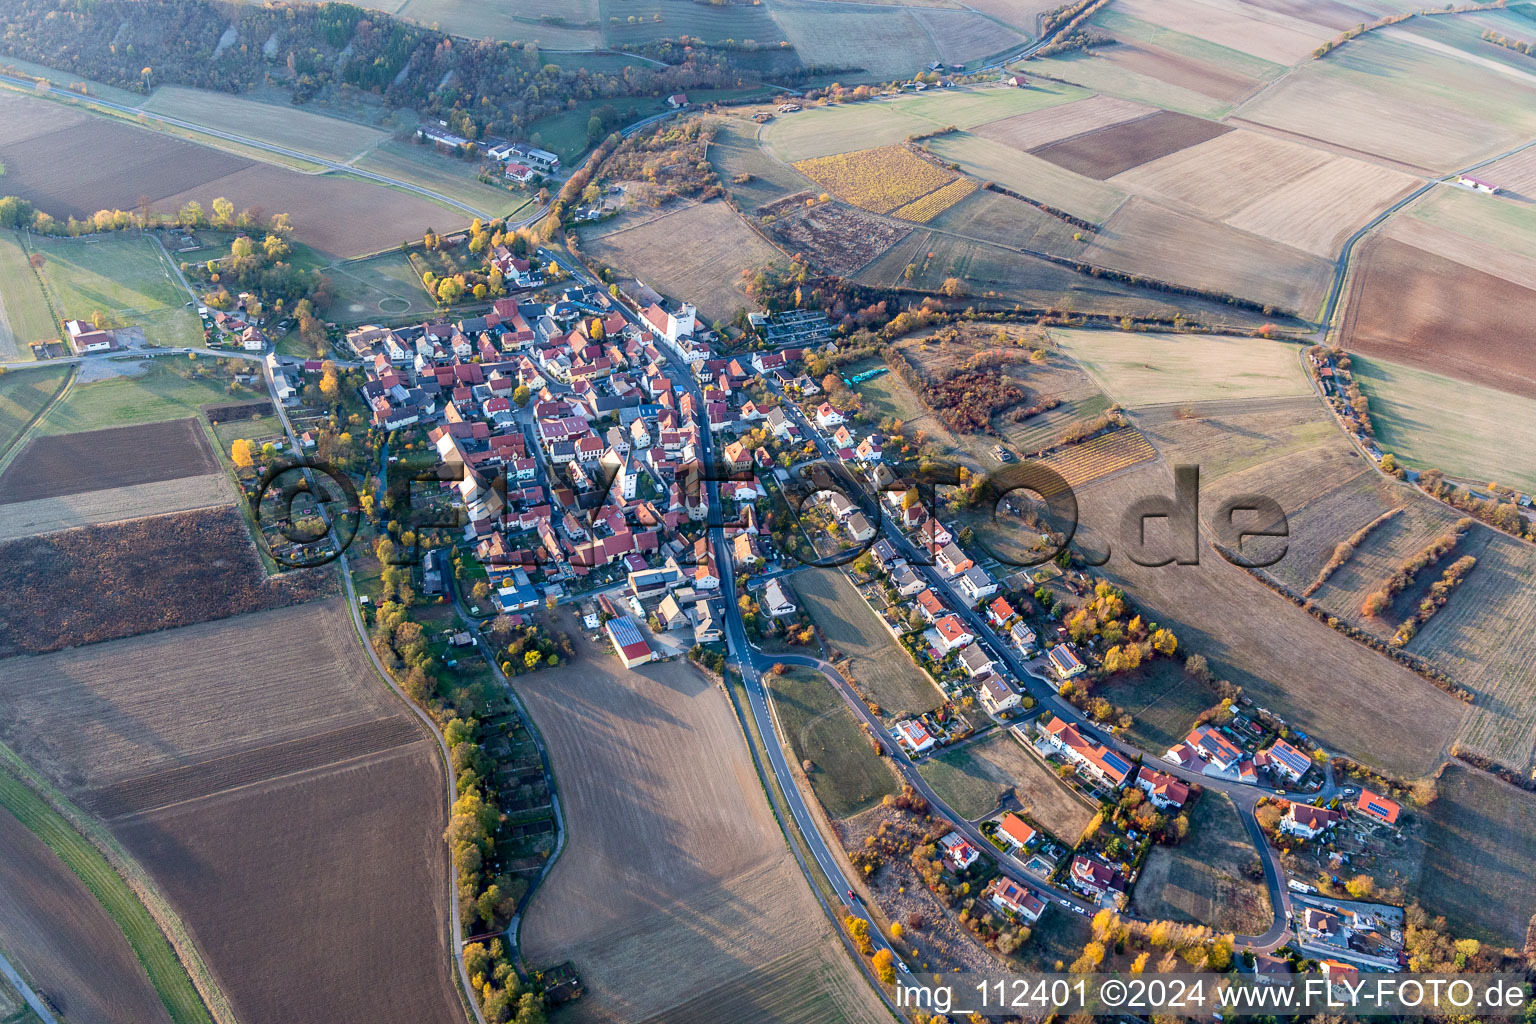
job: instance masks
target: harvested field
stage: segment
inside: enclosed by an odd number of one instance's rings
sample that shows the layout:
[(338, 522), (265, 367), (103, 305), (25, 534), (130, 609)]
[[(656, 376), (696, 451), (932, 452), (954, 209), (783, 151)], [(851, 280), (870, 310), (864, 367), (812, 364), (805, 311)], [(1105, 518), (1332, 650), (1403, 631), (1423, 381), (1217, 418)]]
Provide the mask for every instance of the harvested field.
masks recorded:
[[(708, 148), (708, 157), (723, 184), (743, 211), (761, 214), (763, 206), (781, 201), (785, 196), (806, 192), (813, 184), (792, 168), (771, 156), (757, 137), (758, 125), (738, 118), (724, 118), (718, 122), (715, 137)], [(751, 176), (744, 183), (735, 180), (742, 175)]]
[(1016, 49), (1026, 41), (1025, 35), (1006, 29), (993, 20), (975, 11), (963, 10), (958, 11), (930, 8), (912, 10), (913, 16), (932, 38), (937, 46), (939, 58), (946, 63), (963, 63)]
[(1103, 56), (1109, 63), (1154, 80), (1209, 97), (1224, 104), (1240, 102), (1254, 91), (1264, 79), (1187, 56), (1147, 42), (1127, 41), (1109, 49)]
[(0, 590), (0, 656), (41, 653), (312, 600), (335, 591), (335, 572), (324, 568), (292, 571), (274, 579), (267, 577), (241, 515), (231, 506), (140, 519), (109, 526), (94, 526), (0, 544), (4, 583)]
[[(1327, 491), (1287, 513), (1290, 534), (1285, 558), (1265, 571), (1294, 591), (1301, 593), (1314, 583), (1338, 546), (1390, 510), (1400, 507), (1411, 499), (1410, 491), (1387, 483), (1375, 472), (1362, 466), (1359, 472), (1342, 480)], [(1389, 517), (1374, 528), (1383, 528), (1391, 521)]]
[[(1512, 148), (1536, 132), (1536, 77), (1513, 75), (1508, 67), (1489, 68), (1416, 44), (1386, 30), (1368, 34), (1316, 61), (1306, 62), (1240, 107), (1235, 114), (1242, 120), (1276, 128), (1302, 140), (1315, 139), (1361, 155), (1374, 155), (1403, 165), (1405, 169), (1443, 173)], [(1432, 34), (1455, 30), (1433, 24), (1425, 29)], [(1434, 18), (1436, 24), (1454, 19)]]
[[(1522, 432), (1518, 425), (1536, 423), (1536, 399), (1454, 380), (1416, 368), (1358, 356), (1353, 360), (1352, 373), (1371, 401), (1372, 422), (1383, 450), (1393, 452), (1401, 464), (1439, 468), (1448, 473), (1480, 481), (1489, 480), (1528, 491), (1536, 491), (1536, 466), (1529, 457), (1530, 449), (1523, 440), (1533, 436), (1529, 428)], [(1446, 402), (1448, 393), (1460, 396), (1453, 405)]]
[(1082, 364), (1110, 397), (1126, 408), (1217, 399), (1266, 398), (1311, 395), (1312, 389), (1300, 367), (1296, 345), (1259, 338), (1216, 335), (1170, 335), (1109, 331), (1052, 330), (1052, 337)]
[(1192, 217), (1146, 198), (1134, 197), (1121, 207), (1096, 236), (1084, 255), (1084, 260), (1132, 275), (1172, 282), (1220, 294), (1230, 294), (1305, 318), (1317, 316), (1334, 272), (1333, 262), (1243, 231)]
[(1156, 457), (1156, 451), (1143, 435), (1132, 426), (1101, 435), (1090, 440), (1070, 445), (1047, 456), (1042, 462), (1061, 475), (1068, 484), (1075, 488)]
[(1351, 284), (1341, 331), (1346, 347), (1354, 352), (1536, 399), (1536, 373), (1526, 347), (1527, 318), (1521, 313), (1536, 304), (1536, 291), (1379, 234), (1364, 241)]
[[(851, 139), (875, 147), (902, 143), (910, 135), (927, 133), (941, 126), (886, 101), (833, 106), (779, 116), (761, 129), (764, 148), (773, 156), (788, 163), (846, 152)], [(853, 15), (863, 20), (866, 14)]]
[[(773, 1021), (784, 990), (794, 991), (830, 1022), (876, 1020), (881, 1004), (837, 946), (772, 817), (731, 708), (719, 691), (686, 663), (658, 663), (630, 673), (575, 631), (578, 661), (525, 677), (518, 687), (549, 747), (569, 830), (566, 848), (530, 903), (521, 931), (522, 947), (532, 962), (546, 964), (574, 957), (587, 994), (566, 1013), (571, 1021), (703, 1020), (710, 1006), (728, 1006), (742, 1024)], [(790, 957), (797, 951), (816, 951), (803, 961)]]
[(1536, 198), (1536, 148), (1528, 148), (1497, 161), (1479, 170), (1478, 175), (1496, 183), (1503, 189), (1528, 199)]
[(191, 418), (95, 431), (39, 437), (30, 440), (0, 476), (0, 506), (138, 484), (148, 484), (219, 472), (220, 466), (209, 447), (199, 421)]
[[(1199, 566), (1142, 567), (1130, 560), (1120, 523), (1125, 509), (1145, 494), (1173, 495), (1172, 471), (1159, 461), (1078, 491), (1082, 523), (1080, 542), (1088, 550), (1103, 552), (1108, 544), (1115, 548), (1103, 572), (1152, 618), (1176, 632), (1182, 650), (1203, 653), (1218, 677), (1229, 679), (1260, 704), (1276, 711), (1327, 747), (1407, 778), (1429, 773), (1466, 712), (1465, 706), (1402, 666), (1326, 627), (1202, 545)], [(1169, 548), (1154, 519), (1143, 560), (1154, 560)], [(1350, 699), (1339, 699), (1342, 685)]]
[[(742, 271), (756, 268), (781, 254), (743, 223), (731, 207), (723, 202), (689, 203), (636, 226), (592, 234), (583, 240), (583, 248), (590, 255), (638, 277), (665, 294), (687, 297), (709, 321), (729, 317), (737, 310), (754, 306), (740, 289)], [(681, 237), (693, 240), (687, 247), (676, 244)]]
[(464, 224), (470, 216), (455, 208), (448, 208), (424, 197), (338, 174), (305, 175), (264, 164), (254, 165), (191, 187), (157, 202), (156, 208), (175, 209), (194, 199), (208, 209), (214, 197), (227, 196), (239, 208), (255, 206), (265, 210), (291, 213), (295, 238), (321, 251), (340, 256), (352, 256), (398, 246), (402, 238), (414, 237), (430, 226), (446, 232)]
[(173, 481), (101, 489), (59, 498), (48, 498), (0, 505), (0, 542), (76, 528), (229, 504), (237, 497), (226, 475), (222, 471), (204, 475), (183, 477)]
[(1131, 191), (1153, 194), (1202, 216), (1320, 255), (1334, 255), (1350, 233), (1421, 182), (1409, 175), (1252, 131), (1240, 129), (1115, 176), (1113, 184)]
[(886, 81), (907, 74), (938, 56), (938, 48), (929, 34), (906, 7), (821, 3), (810, 0), (773, 0), (772, 6), (786, 39), (806, 65), (862, 69), (862, 80)]
[(1000, 732), (984, 740), (938, 754), (923, 763), (921, 773), (951, 808), (972, 821), (988, 814), (997, 807), (1002, 797), (1012, 794), (1026, 815), (1069, 845), (1076, 842), (1090, 822), (1095, 809), (1063, 784), (1052, 771), (1007, 732)]
[[(84, 1024), (112, 1024), (123, 1019), (168, 1024), (172, 1020), (119, 928), (86, 886), (52, 851), (12, 815), (0, 809), (0, 946), (69, 1019)], [(0, 990), (0, 1013), (5, 1012), (4, 995)]]
[(367, 151), (390, 137), (386, 132), (369, 126), (317, 113), (290, 103), (269, 103), (227, 93), (162, 84), (143, 103), (144, 110), (221, 130), (237, 124), (241, 134), (322, 158), (343, 161)]
[(1146, 116), (1090, 131), (1033, 149), (1032, 153), (1068, 170), (1099, 180), (1105, 180), (1132, 168), (1199, 144), (1231, 130), (1227, 125), (1171, 111), (1160, 110)]
[(967, 88), (932, 89), (921, 93), (905, 94), (892, 101), (903, 110), (925, 118), (938, 127), (954, 126), (963, 130), (1011, 116), (1084, 98), (1088, 95), (1085, 91), (1068, 84), (1035, 78), (1027, 90), (989, 84)]
[(1274, 912), (1254, 848), (1231, 800), (1221, 792), (1207, 791), (1189, 812), (1191, 827), (1189, 836), (1178, 846), (1153, 845), (1134, 892), (1133, 909), (1138, 914), (1157, 919), (1208, 925), (1218, 930), (1254, 935), (1263, 933), (1274, 920)]
[(1180, 660), (1159, 659), (1144, 664), (1135, 671), (1118, 673), (1092, 685), (1092, 695), (1104, 698), (1133, 716), (1134, 722), (1125, 735), (1137, 746), (1153, 755), (1159, 755), (1182, 740), (1193, 727), (1198, 715), (1220, 703), (1220, 698), (1214, 689), (1184, 672)]
[(1018, 152), (999, 142), (961, 131), (926, 141), (928, 149), (943, 159), (958, 163), (963, 170), (979, 179), (995, 182), (1030, 198), (1094, 223), (1106, 221), (1126, 198), (1126, 193), (1109, 185), (1063, 169), (1037, 156)]
[[(345, 601), (265, 612), (56, 654), (0, 661), (0, 692), (26, 717), (5, 723), (6, 741), (72, 799), (100, 817), (167, 895), (242, 1022), (309, 1020), (412, 1022), (455, 1019), (461, 1013), (447, 962), (447, 855), (439, 835), (448, 817), (442, 773), (432, 741), (362, 662)], [(240, 682), (231, 682), (230, 665), (260, 666)], [(369, 936), (368, 942), (336, 942), (337, 933)]]
[[(1175, 111), (1197, 117), (1215, 119), (1224, 118), (1232, 109), (1232, 104), (1132, 68), (1114, 59), (1113, 50), (1119, 46), (1100, 51), (1072, 51), (1034, 62), (1039, 73), (1070, 82), (1096, 93), (1149, 104), (1160, 109)], [(1194, 60), (1188, 70), (1197, 74), (1214, 62)], [(1167, 74), (1166, 69), (1158, 68), (1159, 73)]]
[(1116, 4), (1116, 10), (1174, 31), (1196, 37), (1282, 65), (1293, 65), (1309, 57), (1313, 49), (1331, 35), (1310, 22), (1234, 0), (1125, 0)]
[(940, 703), (943, 697), (928, 676), (914, 664), (908, 654), (887, 631), (845, 575), (837, 569), (812, 569), (795, 574), (794, 588), (818, 628), (831, 660), (840, 664), (845, 658), (851, 662), (850, 675), (854, 683), (880, 705), (885, 719), (928, 711)]
[(872, 740), (847, 705), (841, 692), (819, 672), (794, 666), (787, 674), (765, 676), (783, 729), (798, 760), (815, 766), (806, 774), (816, 795), (830, 818), (844, 818), (870, 808), (884, 796), (896, 792), (895, 777), (887, 762), (873, 751)]
[(1354, 451), (1340, 436), (1335, 422), (1313, 398), (1200, 403), (1186, 406), (1163, 406), (1136, 414), (1137, 424), (1171, 464), (1199, 464), (1204, 477), (1222, 478), (1320, 446), (1327, 446), (1332, 453)]
[[(1418, 216), (1394, 217), (1381, 228), (1381, 235), (1499, 278), (1523, 288), (1536, 281), (1536, 253), (1520, 250), (1536, 248), (1536, 236), (1519, 230), (1530, 225), (1522, 224), (1513, 217), (1498, 217), (1506, 211), (1519, 211), (1521, 207), (1497, 202), (1492, 217), (1466, 218), (1464, 222), (1438, 223)], [(1502, 237), (1490, 238), (1485, 236), (1484, 227), (1492, 218), (1503, 222)], [(1449, 194), (1449, 190), (1441, 189), (1441, 194)]]
[(48, 366), (36, 369), (12, 370), (0, 376), (0, 463), (6, 457), (27, 426), (61, 390), (70, 372), (66, 366)]
[[(1536, 259), (1536, 203), (1489, 197), (1462, 188), (1440, 187), (1431, 190), (1405, 208), (1404, 212), (1413, 217), (1464, 237), (1454, 243), (1456, 251), (1473, 251), (1468, 245), (1492, 246), (1501, 251), (1530, 259)], [(1395, 217), (1385, 226), (1394, 232), (1411, 231)]]
[[(593, 0), (491, 0), (469, 6), (447, 0), (408, 0), (398, 7), (394, 2), (365, 4), (426, 25), (436, 24), (445, 32), (472, 39), (536, 41), (547, 47), (594, 49), (602, 45), (601, 28), (587, 23), (598, 22), (598, 4)], [(540, 21), (544, 15), (563, 19), (564, 24)]]
[(1086, 243), (1073, 237), (1081, 230), (1031, 205), (995, 192), (985, 190), (976, 192), (931, 221), (935, 229), (995, 243), (1072, 258), (1080, 254)]
[(839, 276), (851, 276), (884, 253), (907, 232), (902, 227), (869, 217), (844, 204), (834, 202), (823, 204), (775, 221), (769, 229), (787, 252), (804, 255), (814, 265)]
[(930, 194), (957, 180), (954, 174), (924, 159), (905, 146), (887, 146), (798, 161), (794, 168), (829, 189), (833, 194), (854, 206), (878, 214), (891, 214), (903, 206)]
[(1130, 101), (1100, 95), (994, 121), (971, 129), (971, 134), (995, 141), (1021, 152), (1027, 152), (1061, 140), (1143, 117), (1153, 112), (1154, 108)]
[[(531, 213), (538, 192), (485, 183), (478, 179), (478, 163), (450, 158), (438, 153), (435, 147), (419, 146), (403, 141), (389, 139), (349, 164), (358, 169), (417, 184), (482, 211), (489, 216), (516, 220)], [(546, 146), (553, 147), (556, 143), (546, 121), (540, 121), (539, 131), (552, 135)]]
[(1519, 949), (1525, 945), (1536, 909), (1536, 878), (1528, 868), (1536, 859), (1536, 796), (1453, 762), (1440, 777), (1439, 798), (1429, 806), (1428, 855), (1424, 857), (1419, 890), (1415, 895), (1431, 914), (1446, 916), (1454, 935), (1465, 935)]
[(1476, 695), (1476, 701), (1456, 740), (1463, 746), (1523, 773), (1536, 767), (1536, 698), (1530, 682), (1536, 678), (1536, 603), (1530, 599), (1531, 580), (1536, 577), (1536, 549), (1508, 537), (1478, 526), (1488, 543), (1477, 554), (1478, 564), (1445, 605), (1408, 644), (1408, 650), (1426, 658)]

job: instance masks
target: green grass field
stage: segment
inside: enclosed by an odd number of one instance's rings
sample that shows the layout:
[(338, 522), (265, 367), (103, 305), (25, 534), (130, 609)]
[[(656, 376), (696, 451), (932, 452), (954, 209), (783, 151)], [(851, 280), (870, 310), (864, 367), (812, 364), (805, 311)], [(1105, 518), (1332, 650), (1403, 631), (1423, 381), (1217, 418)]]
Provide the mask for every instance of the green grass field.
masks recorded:
[(417, 184), (479, 209), (489, 217), (515, 216), (534, 202), (533, 194), (496, 187), (480, 181), (476, 176), (476, 163), (445, 156), (428, 147), (390, 140), (353, 162), (354, 167)]
[(1353, 355), (1353, 375), (1370, 399), (1372, 418), (1381, 450), (1393, 453), (1400, 462), (1417, 468), (1438, 468), (1452, 475), (1482, 482), (1491, 481), (1536, 492), (1536, 470), (1527, 445), (1513, 443), (1518, 425), (1536, 422), (1536, 401), (1409, 367)]
[(0, 236), (0, 357), (11, 359), (30, 359), (29, 342), (58, 338), (60, 331), (48, 307), (46, 298), (16, 235), (10, 232), (2, 232)]
[(870, 808), (884, 796), (895, 792), (895, 778), (874, 747), (838, 691), (817, 671), (795, 667), (783, 675), (765, 675), (784, 731), (799, 761), (810, 761), (813, 766), (808, 775), (812, 788), (830, 817), (840, 819)]
[(1311, 388), (1299, 364), (1299, 349), (1292, 344), (1255, 338), (1214, 335), (1166, 335), (1130, 332), (1055, 330), (1051, 336), (1071, 354), (1116, 402), (1127, 408), (1207, 400), (1291, 397), (1309, 394)]
[(141, 327), (149, 344), (171, 347), (200, 347), (203, 342), (202, 326), (194, 310), (187, 307), (188, 297), (154, 239), (136, 234), (124, 233), (109, 236), (77, 239), (31, 238), (32, 248), (45, 258), (39, 273), (55, 309), (64, 319), (89, 319), (97, 310), (105, 313), (121, 325)]
[(1198, 714), (1220, 702), (1214, 689), (1184, 674), (1179, 660), (1159, 659), (1145, 664), (1133, 672), (1117, 674), (1093, 686), (1093, 695), (1102, 697), (1133, 716), (1134, 722), (1125, 735), (1136, 745), (1154, 755), (1159, 755), (1180, 741), (1194, 725)]
[(68, 366), (44, 366), (36, 369), (16, 370), (0, 373), (0, 463), (4, 459), (33, 418), (58, 394), (70, 372)]
[(212, 1019), (178, 958), (146, 908), (98, 850), (26, 784), (6, 770), (0, 769), (0, 804), (35, 834), (78, 876), (121, 929), (176, 1024), (211, 1024)]
[(564, 167), (574, 168), (580, 157), (589, 147), (587, 130), (594, 108), (611, 104), (620, 116), (624, 125), (668, 109), (663, 100), (654, 97), (615, 98), (611, 99), (580, 101), (576, 107), (531, 123), (529, 127), (530, 139), (538, 146), (556, 153), (561, 158)]
[(843, 573), (834, 569), (809, 569), (794, 576), (793, 587), (820, 630), (826, 644), (841, 658), (851, 659), (854, 682), (877, 701), (887, 717), (928, 711), (939, 704), (943, 697), (929, 678), (917, 666), (889, 633)]
[(406, 315), (424, 315), (436, 308), (405, 253), (392, 253), (364, 260), (339, 263), (326, 270), (333, 283), (334, 300), (327, 314), (335, 323), (356, 324)]
[[(440, 28), (444, 32), (472, 39), (492, 39), (538, 43), (544, 46), (577, 49), (591, 49), (602, 45), (601, 35), (596, 26), (597, 0), (496, 0), (467, 4), (454, 0), (408, 0), (404, 3), (391, 2), (369, 2), (363, 6), (385, 10), (399, 17)], [(541, 15), (564, 19), (562, 24), (541, 23)]]
[[(38, 423), (39, 434), (59, 434), (202, 415), (200, 406), (266, 396), (268, 392), (241, 386), (230, 392), (226, 375), (212, 367), (208, 356), (194, 361), (185, 356), (163, 356), (153, 360), (140, 375), (125, 375), (74, 386), (67, 397)], [(204, 375), (192, 380), (193, 371)]]
[(142, 106), (144, 110), (205, 127), (231, 131), (323, 159), (344, 161), (385, 141), (389, 134), (374, 127), (316, 113), (288, 104), (269, 103), (231, 94), (174, 86), (159, 86)]

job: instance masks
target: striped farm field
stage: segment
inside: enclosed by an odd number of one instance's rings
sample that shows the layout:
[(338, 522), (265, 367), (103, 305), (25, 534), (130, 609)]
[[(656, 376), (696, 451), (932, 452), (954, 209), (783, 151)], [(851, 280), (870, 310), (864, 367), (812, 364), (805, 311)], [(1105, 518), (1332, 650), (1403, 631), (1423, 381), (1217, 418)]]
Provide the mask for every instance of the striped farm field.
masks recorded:
[(896, 209), (891, 216), (916, 223), (926, 223), (972, 194), (979, 187), (974, 179), (963, 177), (954, 180), (915, 200)]
[[(891, 145), (798, 161), (793, 166), (846, 202), (873, 213), (887, 215), (957, 181), (958, 176), (931, 163), (903, 146)], [(928, 213), (929, 218), (942, 212), (942, 208)], [(956, 195), (948, 205), (958, 202), (962, 195)]]
[(1155, 449), (1140, 431), (1134, 428), (1124, 428), (1100, 436), (1048, 456), (1042, 462), (1061, 475), (1070, 486), (1076, 487), (1109, 475), (1122, 469), (1153, 459), (1156, 455)]

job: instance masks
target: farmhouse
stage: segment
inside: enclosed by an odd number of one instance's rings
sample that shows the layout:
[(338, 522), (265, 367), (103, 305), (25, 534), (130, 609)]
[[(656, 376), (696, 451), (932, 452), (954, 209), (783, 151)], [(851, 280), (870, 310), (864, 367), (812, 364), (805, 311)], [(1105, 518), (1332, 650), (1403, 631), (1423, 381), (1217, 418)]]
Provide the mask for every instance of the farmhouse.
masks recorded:
[(77, 320), (67, 320), (64, 325), (70, 346), (78, 356), (116, 350), (118, 346), (114, 332), (97, 329), (91, 324)]
[(1003, 815), (998, 827), (997, 835), (1003, 842), (1016, 850), (1025, 850), (1040, 834), (1031, 826), (1015, 813), (1009, 812)]
[(1124, 783), (1130, 774), (1132, 766), (1119, 754), (1100, 744), (1089, 741), (1076, 727), (1060, 717), (1053, 717), (1051, 721), (1039, 729), (1042, 740), (1072, 763), (1085, 775), (1102, 784), (1117, 787)]
[(625, 667), (631, 669), (656, 659), (655, 655), (634, 620), (628, 616), (619, 616), (609, 620), (605, 627), (608, 636)]
[(1363, 814), (1389, 825), (1396, 825), (1401, 811), (1401, 806), (1396, 802), (1363, 788), (1354, 808)]
[(1086, 666), (1080, 661), (1073, 650), (1067, 644), (1060, 644), (1050, 650), (1048, 658), (1053, 668), (1060, 679), (1065, 680), (1080, 674), (1086, 670)]
[(519, 183), (527, 183), (533, 176), (534, 172), (532, 168), (524, 164), (513, 162), (506, 164), (505, 173), (506, 177)]
[(1016, 915), (1026, 922), (1035, 923), (1044, 911), (1046, 905), (1043, 899), (1007, 877), (998, 877), (986, 891), (991, 903), (999, 909)]

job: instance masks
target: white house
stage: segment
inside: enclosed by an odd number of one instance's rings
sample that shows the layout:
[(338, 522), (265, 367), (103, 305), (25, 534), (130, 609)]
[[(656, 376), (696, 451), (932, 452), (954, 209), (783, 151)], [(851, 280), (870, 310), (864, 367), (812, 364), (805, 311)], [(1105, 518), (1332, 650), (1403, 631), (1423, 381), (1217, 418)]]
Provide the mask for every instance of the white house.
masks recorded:
[(797, 606), (788, 594), (782, 584), (780, 579), (776, 578), (769, 581), (763, 590), (762, 606), (771, 617), (780, 617), (793, 614), (797, 611)]
[(837, 426), (842, 425), (845, 421), (841, 413), (828, 402), (824, 402), (818, 408), (816, 414), (816, 425), (824, 430)]
[[(988, 712), (995, 715), (1018, 708), (1022, 704), (1021, 696), (1005, 681), (994, 673), (986, 673), (977, 680), (981, 703)], [(972, 645), (967, 651), (978, 649), (977, 645)]]
[(978, 860), (981, 852), (964, 837), (952, 831), (939, 839), (939, 844), (943, 849), (945, 854), (957, 870), (964, 870), (968, 868)]
[(959, 659), (962, 666), (970, 677), (974, 678), (990, 673), (994, 664), (992, 658), (982, 649), (981, 645), (973, 643), (960, 651)]
[(862, 512), (856, 511), (847, 520), (846, 527), (854, 540), (861, 543), (872, 539), (876, 532), (875, 528)]
[(1046, 906), (1045, 900), (1007, 877), (998, 877), (987, 890), (992, 904), (1002, 910), (1015, 914), (1028, 923), (1036, 923)]
[(998, 589), (997, 583), (981, 568), (974, 565), (962, 572), (956, 582), (958, 589), (973, 603), (977, 602), (996, 593)]
[(935, 629), (938, 635), (939, 650), (946, 655), (975, 642), (975, 637), (955, 614), (948, 614), (939, 619), (935, 624)]

